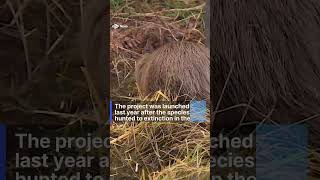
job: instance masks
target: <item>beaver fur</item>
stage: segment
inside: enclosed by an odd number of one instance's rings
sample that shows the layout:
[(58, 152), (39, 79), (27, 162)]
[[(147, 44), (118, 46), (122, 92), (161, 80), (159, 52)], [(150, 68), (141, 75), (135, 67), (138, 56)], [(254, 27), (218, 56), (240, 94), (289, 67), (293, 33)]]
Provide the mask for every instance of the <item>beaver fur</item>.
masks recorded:
[[(215, 119), (220, 126), (225, 127), (238, 123), (245, 113), (248, 120), (261, 120), (265, 118), (280, 122), (294, 122), (320, 113), (320, 1), (310, 0), (267, 0), (259, 1), (251, 0), (247, 1), (221, 0), (210, 1), (211, 12), (210, 21), (210, 43), (212, 55), (212, 92), (212, 100), (215, 105), (216, 115)], [(226, 111), (221, 111), (232, 106), (238, 106)]]
[[(231, 132), (239, 125), (247, 122), (289, 124), (297, 122), (309, 126), (309, 145), (320, 148), (320, 0), (263, 0), (259, 1), (253, 0), (210, 0), (210, 6), (210, 24), (206, 27), (210, 27), (211, 79), (211, 98), (212, 102), (211, 131), (211, 137), (215, 136), (221, 132)], [(319, 176), (319, 172), (311, 167), (310, 174)], [(211, 155), (215, 156), (216, 149), (212, 148)], [(318, 168), (319, 162), (313, 166)]]
[(160, 90), (173, 98), (180, 97), (186, 97), (189, 99), (208, 99), (210, 94), (210, 72), (209, 49), (202, 45), (196, 43), (183, 41), (179, 42), (171, 42), (164, 45), (152, 52), (144, 55), (141, 59), (137, 61), (135, 73), (137, 84), (143, 96), (151, 95)]

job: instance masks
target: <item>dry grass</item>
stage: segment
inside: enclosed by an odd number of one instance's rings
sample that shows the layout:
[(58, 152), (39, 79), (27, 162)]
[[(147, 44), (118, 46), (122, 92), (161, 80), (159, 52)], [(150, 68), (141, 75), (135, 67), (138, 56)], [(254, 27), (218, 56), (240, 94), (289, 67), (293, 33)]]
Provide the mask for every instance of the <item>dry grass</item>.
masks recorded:
[[(209, 151), (210, 141), (210, 133), (208, 124), (202, 125), (194, 123), (158, 122), (141, 122), (139, 123), (113, 123), (111, 127), (111, 176), (116, 179), (209, 179), (210, 173), (210, 155)], [(146, 2), (113, 0), (112, 5), (111, 24), (123, 25), (125, 28), (111, 29), (112, 79), (112, 87), (111, 94), (113, 100), (120, 100), (131, 101), (135, 100), (162, 101), (166, 101), (170, 99), (168, 93), (160, 91), (149, 97), (141, 97), (133, 75), (135, 65), (135, 61), (143, 55), (143, 49), (149, 34), (155, 34), (160, 40), (167, 37), (178, 40), (184, 39), (201, 43), (205, 41), (203, 22), (203, 13), (204, 1), (150, 1)], [(155, 48), (161, 46), (161, 44), (154, 44)]]
[(111, 160), (113, 177), (130, 177), (152, 179), (176, 179), (187, 175), (190, 178), (209, 176), (209, 144), (209, 131), (199, 125), (195, 125), (194, 123), (185, 123), (181, 124), (177, 123), (149, 123), (144, 122), (137, 124), (128, 123), (122, 124), (113, 124), (111, 136), (112, 136), (111, 142), (112, 146), (111, 151)]
[(1, 119), (11, 119), (11, 123), (30, 124), (34, 121), (28, 120), (22, 123), (20, 116), (26, 116), (30, 117), (39, 123), (52, 118), (63, 124), (76, 120), (94, 120), (95, 116), (92, 112), (92, 104), (95, 104), (96, 99), (91, 99), (90, 96), (95, 96), (93, 91), (89, 91), (88, 86), (90, 86), (90, 78), (85, 74), (86, 68), (81, 69), (84, 64), (79, 45), (81, 36), (80, 31), (82, 24), (78, 24), (78, 20), (83, 19), (83, 10), (84, 6), (89, 2), (85, 0), (74, 0), (66, 2), (58, 0), (50, 1), (34, 1), (36, 0), (25, 1), (7, 0), (0, 5), (1, 20), (0, 29), (1, 49), (6, 49), (0, 52), (2, 60), (0, 67), (1, 89), (1, 106)]
[[(143, 49), (150, 34), (157, 36), (159, 39), (152, 45), (156, 48), (160, 46), (159, 41), (168, 38), (179, 40), (186, 40), (204, 43), (205, 39), (204, 33), (203, 11), (204, 1), (196, 3), (192, 1), (185, 1), (191, 4), (186, 4), (181, 1), (175, 2), (177, 6), (182, 6), (183, 3), (185, 7), (177, 9), (168, 9), (173, 1), (151, 1), (151, 3), (141, 3), (137, 1), (127, 1), (116, 0), (112, 1), (113, 7), (111, 17), (111, 24), (123, 25), (128, 27), (123, 28), (113, 29), (111, 27), (111, 55), (112, 59), (111, 74), (111, 81), (112, 85), (111, 94), (113, 99), (125, 96), (130, 97), (136, 96), (138, 93), (133, 77), (133, 73), (135, 65), (135, 61), (143, 55)], [(135, 16), (138, 12), (139, 16)], [(128, 17), (127, 13), (131, 14)], [(147, 10), (150, 12), (143, 12)], [(195, 5), (190, 7), (190, 5)]]

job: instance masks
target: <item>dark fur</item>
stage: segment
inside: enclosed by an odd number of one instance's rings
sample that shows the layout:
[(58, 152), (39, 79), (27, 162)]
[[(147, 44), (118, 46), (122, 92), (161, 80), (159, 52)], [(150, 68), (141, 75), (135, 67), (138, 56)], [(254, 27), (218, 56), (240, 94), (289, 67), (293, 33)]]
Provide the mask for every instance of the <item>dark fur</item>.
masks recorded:
[[(318, 148), (320, 144), (320, 39), (320, 0), (314, 0), (226, 0), (212, 0), (210, 4), (210, 35), (211, 69), (211, 97), (213, 108), (211, 127), (213, 135), (223, 130), (230, 131), (242, 121), (270, 122), (272, 120), (282, 124), (295, 122), (303, 120), (307, 121), (309, 126), (309, 144)], [(313, 175), (317, 172), (311, 170)]]
[(210, 90), (209, 55), (209, 51), (205, 46), (190, 42), (175, 42), (164, 45), (150, 54), (144, 55), (142, 59), (138, 60), (135, 74), (137, 83), (143, 95), (146, 96), (154, 93), (159, 90), (165, 92), (174, 98), (178, 96), (183, 96), (187, 95), (190, 98), (205, 99), (209, 98)]
[[(216, 106), (221, 96), (220, 110), (235, 105), (249, 103), (255, 110), (251, 109), (245, 119), (256, 120), (262, 119), (271, 112), (270, 118), (279, 122), (292, 122), (311, 116), (320, 112), (320, 1), (314, 0), (267, 0), (259, 1), (251, 0), (247, 1), (221, 0), (215, 0), (210, 3), (212, 13), (210, 19), (211, 24), (210, 43), (213, 60), (212, 67), (213, 102)], [(222, 113), (218, 113), (216, 119), (221, 126), (227, 127), (238, 122), (247, 107), (243, 107)], [(227, 81), (229, 72), (234, 67), (229, 80)], [(227, 82), (227, 86), (223, 93), (223, 86)], [(219, 120), (219, 115), (224, 118)]]

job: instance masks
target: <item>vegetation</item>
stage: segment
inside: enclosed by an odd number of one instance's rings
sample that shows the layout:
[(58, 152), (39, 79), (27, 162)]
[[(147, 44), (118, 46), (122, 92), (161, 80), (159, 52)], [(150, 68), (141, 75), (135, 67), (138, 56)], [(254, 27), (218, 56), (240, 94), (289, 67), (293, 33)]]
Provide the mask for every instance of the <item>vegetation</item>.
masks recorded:
[[(165, 180), (176, 179), (209, 179), (210, 171), (210, 155), (209, 150), (210, 140), (209, 123), (204, 124), (188, 123), (164, 122), (141, 122), (139, 123), (113, 123), (111, 127), (111, 176), (117, 179), (161, 179)], [(150, 34), (156, 35), (157, 39), (153, 44), (155, 48), (161, 46), (157, 42), (168, 37), (175, 39), (185, 39), (203, 44), (205, 39), (204, 32), (203, 13), (204, 1), (187, 0), (183, 1), (162, 0), (160, 1), (152, 0), (138, 1), (130, 0), (126, 1), (122, 0), (112, 0), (111, 21), (111, 25), (115, 24), (122, 25), (123, 28), (111, 29), (111, 52), (112, 62), (111, 78), (112, 87), (111, 91), (112, 99), (129, 101), (136, 100), (143, 100), (135, 83), (133, 74), (135, 66), (135, 61), (144, 54), (143, 49)], [(159, 92), (149, 99), (155, 101), (168, 99), (164, 93)]]

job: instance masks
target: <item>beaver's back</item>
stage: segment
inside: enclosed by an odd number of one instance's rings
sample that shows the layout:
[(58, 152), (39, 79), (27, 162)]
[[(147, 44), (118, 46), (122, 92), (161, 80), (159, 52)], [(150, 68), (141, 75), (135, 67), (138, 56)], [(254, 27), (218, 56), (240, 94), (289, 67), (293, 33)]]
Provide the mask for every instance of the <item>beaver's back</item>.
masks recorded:
[(209, 51), (205, 46), (190, 42), (175, 42), (164, 45), (150, 54), (145, 55), (142, 59), (138, 60), (135, 74), (137, 83), (141, 91), (144, 96), (152, 94), (159, 90), (164, 91), (172, 97), (187, 95), (192, 98), (204, 99), (209, 98), (210, 90), (210, 70)]

